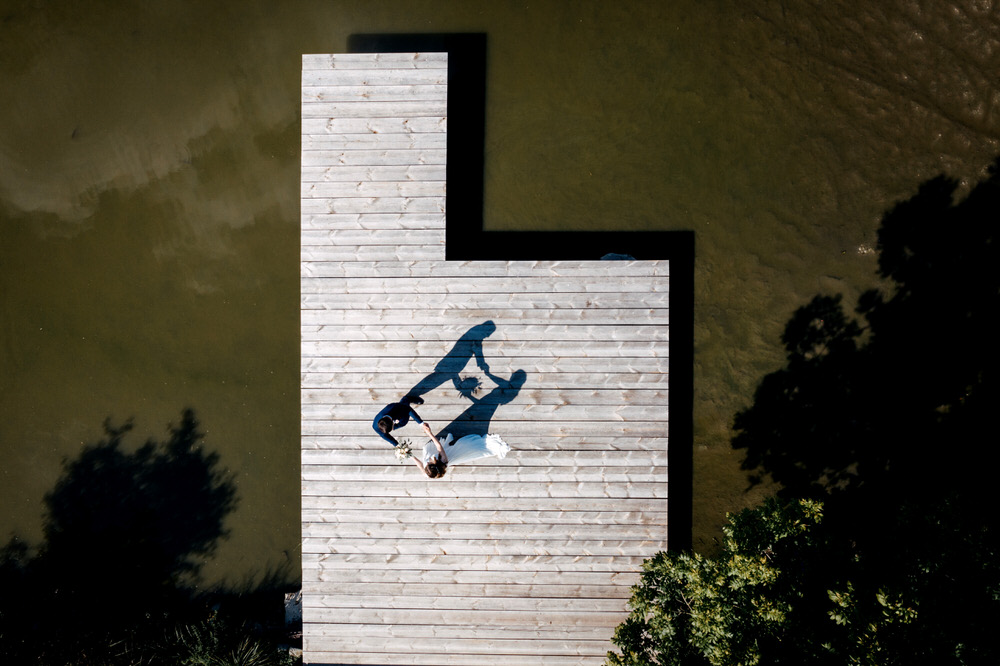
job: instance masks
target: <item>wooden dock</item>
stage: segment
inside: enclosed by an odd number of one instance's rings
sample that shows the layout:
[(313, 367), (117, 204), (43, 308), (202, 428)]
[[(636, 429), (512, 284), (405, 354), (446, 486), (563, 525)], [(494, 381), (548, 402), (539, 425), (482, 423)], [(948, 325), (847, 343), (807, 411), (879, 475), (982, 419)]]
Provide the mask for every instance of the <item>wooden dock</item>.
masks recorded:
[[(601, 664), (644, 559), (667, 547), (667, 481), (669, 261), (446, 261), (447, 54), (393, 54), (305, 55), (302, 80), (301, 287), (302, 531), (304, 661), (313, 664)], [(378, 410), (416, 388), (426, 402), (416, 410), (438, 432), (495, 432), (514, 448), (506, 458), (450, 468), (444, 479), (428, 480), (411, 462), (400, 464), (370, 424)], [(423, 445), (420, 428), (412, 424), (393, 434)]]

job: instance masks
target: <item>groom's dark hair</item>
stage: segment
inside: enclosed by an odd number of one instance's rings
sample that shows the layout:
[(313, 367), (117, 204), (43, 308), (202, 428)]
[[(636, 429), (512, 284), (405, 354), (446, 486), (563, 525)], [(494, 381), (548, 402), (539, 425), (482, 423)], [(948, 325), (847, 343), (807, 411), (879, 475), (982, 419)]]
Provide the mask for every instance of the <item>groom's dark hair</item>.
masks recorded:
[(378, 428), (382, 433), (387, 434), (392, 430), (392, 418), (388, 416), (383, 416), (378, 422)]

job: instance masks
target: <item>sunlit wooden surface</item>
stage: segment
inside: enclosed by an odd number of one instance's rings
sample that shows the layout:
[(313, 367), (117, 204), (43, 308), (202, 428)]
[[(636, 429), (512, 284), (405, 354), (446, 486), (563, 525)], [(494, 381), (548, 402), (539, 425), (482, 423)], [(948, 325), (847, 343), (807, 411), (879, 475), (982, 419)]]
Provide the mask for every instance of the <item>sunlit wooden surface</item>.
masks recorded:
[[(447, 57), (441, 54), (304, 55), (302, 84), (301, 283), (303, 632), (306, 664), (601, 664), (614, 628), (625, 617), (626, 601), (644, 558), (666, 548), (667, 488), (669, 269), (667, 261), (445, 262), (445, 197)], [(391, 448), (371, 430), (371, 419), (381, 408), (430, 378), (439, 382), (416, 410), (438, 432), (446, 429), (460, 435), (486, 426), (514, 447), (506, 459), (452, 467), (443, 479), (429, 480), (411, 463), (398, 464)], [(413, 423), (395, 434), (422, 447), (421, 431)], [(490, 334), (456, 345), (470, 331)], [(487, 370), (476, 363), (479, 350)]]

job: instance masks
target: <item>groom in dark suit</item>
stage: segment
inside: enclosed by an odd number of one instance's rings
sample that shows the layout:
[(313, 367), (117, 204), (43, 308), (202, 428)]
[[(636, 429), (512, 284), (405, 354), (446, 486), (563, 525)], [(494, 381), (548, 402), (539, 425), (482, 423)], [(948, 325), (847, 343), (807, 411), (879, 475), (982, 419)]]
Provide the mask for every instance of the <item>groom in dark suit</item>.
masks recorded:
[(410, 404), (423, 404), (423, 399), (418, 396), (407, 395), (398, 402), (387, 405), (373, 419), (372, 427), (377, 434), (394, 447), (398, 445), (398, 441), (392, 436), (390, 432), (407, 424), (411, 418), (422, 427), (427, 434), (431, 435), (431, 427), (423, 421)]

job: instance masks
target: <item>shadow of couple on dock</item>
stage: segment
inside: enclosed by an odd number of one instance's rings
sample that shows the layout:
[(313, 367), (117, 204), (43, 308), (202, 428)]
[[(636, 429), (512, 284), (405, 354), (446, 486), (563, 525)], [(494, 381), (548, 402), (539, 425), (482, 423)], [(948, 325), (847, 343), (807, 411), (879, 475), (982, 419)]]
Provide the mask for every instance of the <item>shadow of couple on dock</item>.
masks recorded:
[[(446, 355), (437, 362), (433, 371), (417, 383), (406, 395), (420, 398), (450, 381), (457, 392), (472, 403), (438, 433), (450, 433), (456, 438), (471, 434), (488, 435), (492, 420), (500, 406), (510, 403), (516, 398), (527, 379), (527, 373), (522, 369), (514, 370), (507, 379), (492, 372), (483, 352), (484, 340), (496, 331), (496, 323), (488, 320), (469, 329), (453, 345)], [(477, 377), (465, 372), (473, 358), (476, 365), (486, 378), (494, 384), (494, 388), (483, 394), (483, 382)]]

